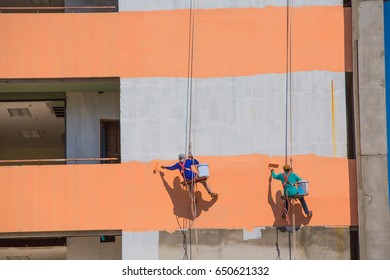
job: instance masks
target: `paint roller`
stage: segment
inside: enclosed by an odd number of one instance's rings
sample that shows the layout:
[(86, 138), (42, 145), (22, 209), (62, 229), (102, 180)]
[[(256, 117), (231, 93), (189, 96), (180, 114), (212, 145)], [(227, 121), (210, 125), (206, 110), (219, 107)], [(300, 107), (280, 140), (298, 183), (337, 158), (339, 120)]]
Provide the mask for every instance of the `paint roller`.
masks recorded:
[(271, 168), (278, 168), (279, 166), (279, 164), (273, 163), (269, 163), (268, 167)]
[(155, 162), (153, 169), (153, 172), (155, 175), (159, 166), (159, 162), (157, 162), (159, 161)]

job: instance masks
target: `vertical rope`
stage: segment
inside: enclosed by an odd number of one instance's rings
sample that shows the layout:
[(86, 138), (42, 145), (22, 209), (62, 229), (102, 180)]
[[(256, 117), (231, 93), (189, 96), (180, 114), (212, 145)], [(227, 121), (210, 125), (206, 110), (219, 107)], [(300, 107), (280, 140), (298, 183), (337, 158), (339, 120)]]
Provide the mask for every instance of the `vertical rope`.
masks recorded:
[(287, 148), (288, 142), (288, 99), (289, 79), (289, 0), (285, 0), (287, 1), (286, 6), (286, 57), (286, 78), (285, 85), (286, 83), (285, 104), (285, 108), (286, 112), (285, 117), (285, 164), (287, 164), (287, 160), (288, 152)]
[(290, 19), (289, 24), (289, 39), (290, 37), (289, 44), (289, 54), (290, 52), (289, 61), (289, 85), (290, 101), (289, 106), (290, 104), (290, 166), (292, 166), (292, 157), (293, 153), (292, 149), (293, 135), (293, 124), (292, 117), (293, 119), (292, 108), (292, 39), (293, 31), (292, 33), (293, 15), (293, 11), (294, 5), (293, 0), (291, 0), (291, 4), (289, 10), (290, 10), (290, 14), (289, 19)]
[[(292, 54), (292, 37), (293, 5), (293, 0), (286, 0), (286, 46), (286, 82), (285, 105), (285, 140), (285, 164), (287, 164), (287, 158), (290, 153), (290, 164), (292, 167), (292, 158), (293, 152), (292, 148), (293, 132), (293, 125), (292, 118), (293, 120), (292, 107)], [(288, 138), (290, 138), (290, 149), (289, 154), (288, 151)]]
[(291, 233), (289, 230), (288, 234), (289, 248), (289, 260), (293, 259), (292, 258), (291, 252), (292, 254), (291, 245)]
[(194, 33), (193, 35), (194, 28), (193, 24), (194, 18), (193, 4), (193, 0), (190, 0), (189, 17), (189, 27), (188, 50), (188, 54), (187, 85), (187, 101), (186, 122), (186, 126), (185, 149), (185, 154), (188, 155), (190, 151), (191, 128), (192, 116), (191, 110), (192, 104), (192, 96), (193, 62), (193, 45)]
[(331, 84), (331, 102), (332, 120), (332, 138), (333, 156), (336, 157), (337, 155), (337, 148), (336, 135), (335, 116), (335, 95), (334, 86), (334, 82), (332, 79)]
[(297, 259), (295, 258), (296, 250), (296, 228), (295, 223), (296, 225), (295, 220), (295, 212), (292, 204), (292, 212), (293, 228), (292, 226), (293, 230), (293, 259)]
[(277, 254), (276, 260), (281, 260), (280, 254), (280, 250), (278, 241), (279, 237), (279, 231), (277, 227), (276, 229), (276, 243), (275, 243)]
[[(198, 106), (197, 108), (198, 102), (198, 80), (196, 77), (194, 83), (194, 88), (192, 96), (193, 98), (194, 107), (192, 112), (193, 116), (193, 124), (191, 124), (192, 132), (192, 139), (191, 141), (193, 154), (195, 154), (196, 148), (196, 136), (197, 118)], [(194, 35), (194, 54), (193, 61), (194, 59), (193, 68), (193, 73), (195, 73), (195, 78), (196, 76), (196, 72), (198, 68), (198, 37), (199, 39), (198, 32), (198, 22), (196, 13), (194, 13), (194, 30), (195, 28)], [(194, 8), (197, 12), (199, 7), (199, 2), (200, 1), (196, 0)]]
[[(192, 152), (192, 110), (193, 88), (194, 57), (194, 53), (195, 19), (195, 11), (194, 7), (197, 0), (190, 0), (189, 15), (189, 22), (188, 55), (188, 62), (187, 85), (187, 99), (186, 122), (185, 151), (186, 157)], [(195, 195), (194, 191), (196, 185), (193, 179), (190, 185), (186, 184), (186, 186), (189, 190), (191, 200), (191, 204), (192, 220), (188, 221), (189, 242), (190, 244), (189, 248), (190, 254), (189, 258), (192, 259), (192, 237), (191, 228), (194, 221), (196, 217), (196, 208)], [(186, 246), (185, 251), (185, 256), (188, 260), (187, 248)], [(183, 235), (183, 238), (186, 238), (186, 235)]]

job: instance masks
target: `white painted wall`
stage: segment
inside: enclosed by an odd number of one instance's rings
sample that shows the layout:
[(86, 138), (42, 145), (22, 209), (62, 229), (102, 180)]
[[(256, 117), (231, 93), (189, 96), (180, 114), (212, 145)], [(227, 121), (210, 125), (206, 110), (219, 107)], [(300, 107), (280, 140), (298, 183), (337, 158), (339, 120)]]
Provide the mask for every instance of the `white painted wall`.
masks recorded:
[(122, 231), (122, 260), (157, 260), (159, 251), (159, 232), (138, 232)]

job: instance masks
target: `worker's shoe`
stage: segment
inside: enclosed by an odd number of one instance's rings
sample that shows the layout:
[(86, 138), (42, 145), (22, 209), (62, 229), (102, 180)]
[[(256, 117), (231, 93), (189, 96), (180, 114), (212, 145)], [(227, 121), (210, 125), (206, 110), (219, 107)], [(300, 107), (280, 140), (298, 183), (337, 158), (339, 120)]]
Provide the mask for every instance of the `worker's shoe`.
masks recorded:
[(310, 212), (306, 213), (307, 217), (311, 217), (312, 215), (312, 211), (308, 211)]

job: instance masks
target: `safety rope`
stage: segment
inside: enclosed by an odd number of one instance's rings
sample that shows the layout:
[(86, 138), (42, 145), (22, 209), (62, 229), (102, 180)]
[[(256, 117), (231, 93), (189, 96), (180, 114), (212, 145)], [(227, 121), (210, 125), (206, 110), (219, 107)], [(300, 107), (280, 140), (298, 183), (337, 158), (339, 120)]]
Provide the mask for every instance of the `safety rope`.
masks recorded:
[(286, 113), (285, 118), (285, 164), (287, 164), (288, 152), (288, 138), (290, 138), (290, 165), (292, 166), (293, 160), (292, 162), (293, 149), (292, 151), (293, 128), (293, 124), (292, 117), (293, 119), (292, 106), (292, 39), (293, 7), (294, 7), (293, 0), (287, 0), (286, 25), (286, 82), (285, 106)]
[(183, 260), (187, 260), (189, 259), (188, 254), (187, 234), (187, 222), (188, 222), (186, 218), (183, 218), (182, 224), (181, 225), (179, 216), (176, 216), (176, 220), (178, 224), (180, 231), (183, 237), (182, 245), (183, 247), (184, 252), (183, 256)]
[(289, 81), (289, 0), (285, 0), (287, 1), (286, 18), (286, 66), (285, 87), (285, 164), (287, 164), (288, 149), (287, 145), (288, 141), (288, 101)]
[[(195, 20), (195, 11), (197, 10), (198, 4), (197, 0), (190, 0), (189, 15), (189, 24), (188, 55), (187, 90), (187, 99), (186, 122), (185, 152), (187, 158), (190, 153), (192, 153), (192, 140), (191, 142), (192, 134), (192, 110), (193, 86), (194, 66), (194, 62)], [(188, 224), (187, 229), (190, 234), (189, 239), (189, 250), (190, 252), (189, 259), (192, 259), (192, 236), (191, 231), (196, 215), (195, 186), (196, 188), (195, 178), (192, 178), (191, 182), (189, 185), (184, 175), (185, 186), (189, 192), (191, 203), (191, 209), (192, 219), (187, 220)], [(186, 234), (183, 234), (183, 244), (186, 243), (185, 248), (185, 259), (188, 259), (188, 249), (186, 237)]]
[(190, 152), (191, 133), (192, 127), (191, 129), (192, 119), (192, 101), (193, 79), (193, 72), (194, 40), (194, 0), (190, 0), (189, 17), (189, 31), (188, 52), (187, 87), (187, 100), (186, 123), (186, 132), (185, 149), (185, 153), (187, 157)]
[(293, 73), (292, 68), (292, 46), (293, 40), (292, 42), (293, 36), (292, 28), (293, 22), (293, 11), (294, 5), (293, 0), (291, 0), (291, 4), (289, 8), (290, 12), (289, 21), (290, 19), (289, 28), (290, 39), (289, 48), (290, 55), (289, 58), (289, 83), (290, 103), (289, 101), (290, 109), (290, 165), (292, 168), (292, 161), (293, 153), (292, 149), (293, 145), (292, 146), (293, 138), (293, 123), (292, 100), (293, 96), (292, 91), (292, 77)]
[(277, 254), (276, 260), (281, 260), (280, 254), (280, 250), (278, 241), (279, 237), (279, 231), (277, 227), (276, 229), (276, 243), (275, 243)]

